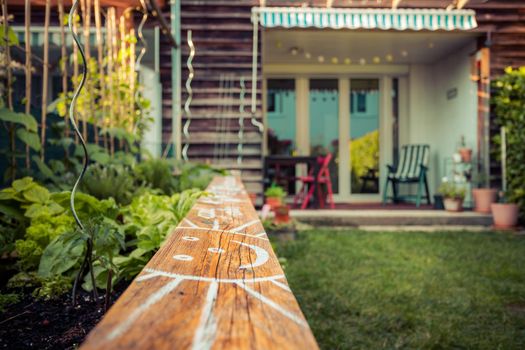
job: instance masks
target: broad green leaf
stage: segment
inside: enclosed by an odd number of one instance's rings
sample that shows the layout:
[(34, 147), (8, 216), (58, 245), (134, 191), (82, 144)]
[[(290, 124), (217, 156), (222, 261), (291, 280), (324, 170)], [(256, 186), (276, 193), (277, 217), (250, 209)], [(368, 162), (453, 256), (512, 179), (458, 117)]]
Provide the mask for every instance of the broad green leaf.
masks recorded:
[(25, 219), (21, 210), (18, 208), (12, 205), (5, 205), (7, 204), (0, 203), (0, 213), (13, 218), (20, 222), (24, 221)]
[(34, 132), (27, 131), (26, 129), (17, 129), (16, 133), (19, 139), (29, 146), (29, 147), (38, 152), (41, 148), (40, 138), (39, 135)]
[(51, 178), (55, 176), (54, 175), (53, 171), (36, 155), (32, 157), (33, 162), (34, 161), (38, 168), (40, 172), (43, 175), (47, 178)]
[(12, 186), (13, 189), (17, 192), (21, 192), (27, 190), (36, 185), (31, 177), (24, 177), (24, 178), (13, 181)]
[(22, 125), (28, 130), (36, 132), (37, 130), (38, 124), (35, 118), (29, 114), (21, 113), (14, 112), (6, 108), (0, 108), (0, 120), (7, 122), (17, 123)]
[(104, 152), (105, 153), (102, 152), (98, 153), (94, 153), (90, 155), (91, 160), (92, 160), (100, 164), (105, 165), (103, 164), (108, 164), (111, 159), (110, 155)]
[(23, 194), (26, 199), (31, 202), (44, 204), (45, 203), (49, 200), (50, 196), (50, 195), (49, 191), (45, 188), (40, 186), (36, 186), (26, 190), (25, 190)]
[(49, 215), (49, 212), (48, 207), (39, 203), (33, 203), (26, 209), (25, 216), (34, 219), (41, 216)]
[(38, 270), (38, 275), (41, 277), (46, 278), (61, 274), (67, 271), (76, 265), (79, 261), (83, 254), (84, 248), (84, 242), (81, 240), (69, 240), (65, 243), (63, 237), (68, 235), (66, 234), (54, 239), (45, 249), (41, 258)]
[[(19, 41), (18, 37), (11, 27), (8, 27), (7, 40), (8, 45), (11, 46), (15, 45), (19, 45)], [(6, 42), (5, 34), (5, 28), (3, 24), (1, 24), (0, 27), (0, 46), (4, 46)]]

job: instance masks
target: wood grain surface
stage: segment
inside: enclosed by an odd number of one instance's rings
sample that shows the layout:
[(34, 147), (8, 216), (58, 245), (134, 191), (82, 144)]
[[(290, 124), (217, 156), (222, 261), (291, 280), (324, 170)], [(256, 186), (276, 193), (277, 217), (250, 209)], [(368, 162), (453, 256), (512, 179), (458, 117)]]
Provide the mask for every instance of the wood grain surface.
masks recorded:
[(167, 238), (164, 244), (88, 337), (80, 349), (318, 349), (317, 344), (290, 288), (261, 223), (240, 180), (233, 176), (215, 178), (208, 188), (209, 196), (201, 198), (187, 216)]

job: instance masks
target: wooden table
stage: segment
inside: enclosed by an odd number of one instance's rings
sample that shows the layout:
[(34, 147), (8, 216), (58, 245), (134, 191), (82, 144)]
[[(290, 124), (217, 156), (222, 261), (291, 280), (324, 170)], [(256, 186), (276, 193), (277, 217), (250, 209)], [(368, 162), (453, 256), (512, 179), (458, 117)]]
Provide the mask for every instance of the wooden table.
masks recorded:
[[(317, 187), (317, 176), (314, 176), (318, 173), (319, 169), (318, 156), (298, 156), (276, 155), (265, 156), (264, 163), (264, 173), (263, 173), (265, 181), (269, 184), (271, 183), (269, 173), (269, 168), (275, 168), (278, 173), (280, 167), (294, 167), (300, 164), (306, 164), (309, 172), (313, 168), (314, 179), (314, 183), (311, 185)], [(319, 199), (316, 193), (314, 194), (312, 202), (312, 207), (317, 208), (319, 207)], [(294, 176), (293, 180), (295, 183), (296, 179)]]
[(210, 196), (200, 198), (189, 213), (166, 239), (163, 245), (86, 339), (80, 350), (187, 349), (318, 349), (317, 344), (292, 292), (259, 218), (240, 180), (232, 176), (215, 178), (207, 189)]

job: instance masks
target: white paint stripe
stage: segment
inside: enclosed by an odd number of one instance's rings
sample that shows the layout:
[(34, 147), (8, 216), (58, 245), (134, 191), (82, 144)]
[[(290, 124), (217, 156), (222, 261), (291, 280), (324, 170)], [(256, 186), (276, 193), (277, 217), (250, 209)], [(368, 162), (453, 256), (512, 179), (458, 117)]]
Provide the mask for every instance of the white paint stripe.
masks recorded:
[(285, 275), (275, 275), (271, 276), (263, 277), (252, 278), (248, 277), (245, 279), (219, 279), (212, 277), (206, 277), (190, 275), (184, 275), (157, 270), (149, 268), (145, 268), (144, 271), (149, 272), (156, 275), (154, 276), (148, 275), (142, 276), (137, 278), (136, 281), (140, 281), (154, 277), (160, 276), (183, 280), (187, 280), (207, 282), (228, 283), (254, 283), (263, 282), (281, 279), (285, 279)]
[(256, 254), (256, 258), (255, 262), (252, 263), (239, 266), (239, 269), (245, 269), (252, 268), (263, 265), (264, 264), (268, 261), (269, 257), (269, 255), (267, 251), (260, 247), (253, 245), (248, 244), (241, 242), (232, 240), (232, 242), (237, 243), (241, 245), (249, 248), (253, 250)]
[(183, 220), (186, 221), (191, 227), (198, 228), (198, 226), (194, 223), (188, 219), (186, 218)]
[(271, 280), (271, 284), (272, 283), (281, 288), (287, 291), (292, 292), (290, 288), (285, 284), (275, 280)]
[(130, 315), (121, 323), (112, 330), (107, 336), (107, 340), (112, 340), (120, 336), (129, 329), (134, 322), (145, 312), (153, 305), (158, 302), (176, 288), (183, 281), (180, 279), (176, 279), (171, 281), (154, 293), (142, 304), (132, 311)]
[(206, 350), (211, 349), (215, 340), (217, 329), (217, 320), (213, 313), (213, 308), (217, 298), (218, 287), (218, 283), (215, 281), (211, 283), (206, 296), (206, 300), (201, 315), (199, 325), (194, 335), (192, 347), (193, 350)]
[(229, 234), (246, 236), (262, 240), (268, 241), (268, 239), (264, 237), (259, 237), (254, 235), (236, 232), (228, 230), (215, 229), (211, 228), (199, 227), (192, 227), (178, 226), (175, 230), (182, 229), (202, 230), (205, 231), (215, 231)]
[(287, 317), (298, 324), (304, 327), (308, 326), (305, 320), (299, 316), (283, 308), (275, 302), (256, 291), (250, 288), (243, 283), (237, 283), (237, 285), (244, 289), (248, 293), (257, 299), (279, 312), (286, 317)]
[(231, 231), (238, 232), (256, 223), (259, 223), (260, 221), (259, 219), (255, 219), (238, 227), (231, 230)]

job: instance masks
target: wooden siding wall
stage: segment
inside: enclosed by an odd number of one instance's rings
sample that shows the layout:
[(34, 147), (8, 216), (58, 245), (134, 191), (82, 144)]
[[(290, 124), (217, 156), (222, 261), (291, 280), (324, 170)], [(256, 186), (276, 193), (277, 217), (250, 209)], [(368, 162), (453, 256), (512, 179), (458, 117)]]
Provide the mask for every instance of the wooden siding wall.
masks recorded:
[[(182, 135), (182, 144), (189, 142), (188, 156), (190, 160), (208, 163), (229, 169), (240, 170), (248, 192), (256, 192), (262, 189), (261, 157), (262, 153), (262, 134), (251, 122), (251, 91), (253, 28), (251, 21), (251, 8), (258, 5), (258, 1), (182, 0), (181, 5), (182, 72), (182, 108), (188, 97), (185, 85), (188, 74), (186, 63), (189, 53), (187, 41), (187, 31), (192, 30), (192, 40), (196, 50), (192, 65), (195, 71), (192, 83), (193, 97), (190, 107), (191, 115), (188, 141)], [(171, 83), (168, 72), (171, 68), (170, 49), (161, 50), (161, 57), (163, 93), (163, 134), (164, 142), (168, 142), (171, 132)], [(244, 99), (245, 111), (243, 158), (241, 164), (237, 164), (237, 149), (241, 98), (240, 77), (245, 79), (245, 95)], [(260, 44), (256, 118), (262, 123), (260, 85)], [(226, 142), (225, 156), (219, 162), (216, 156), (216, 143)], [(233, 75), (233, 88), (225, 89), (220, 75)], [(181, 128), (186, 121), (186, 114), (183, 111)], [(223, 97), (231, 90), (231, 98)], [(218, 134), (218, 129), (225, 130)], [(165, 14), (169, 13), (168, 7)]]

